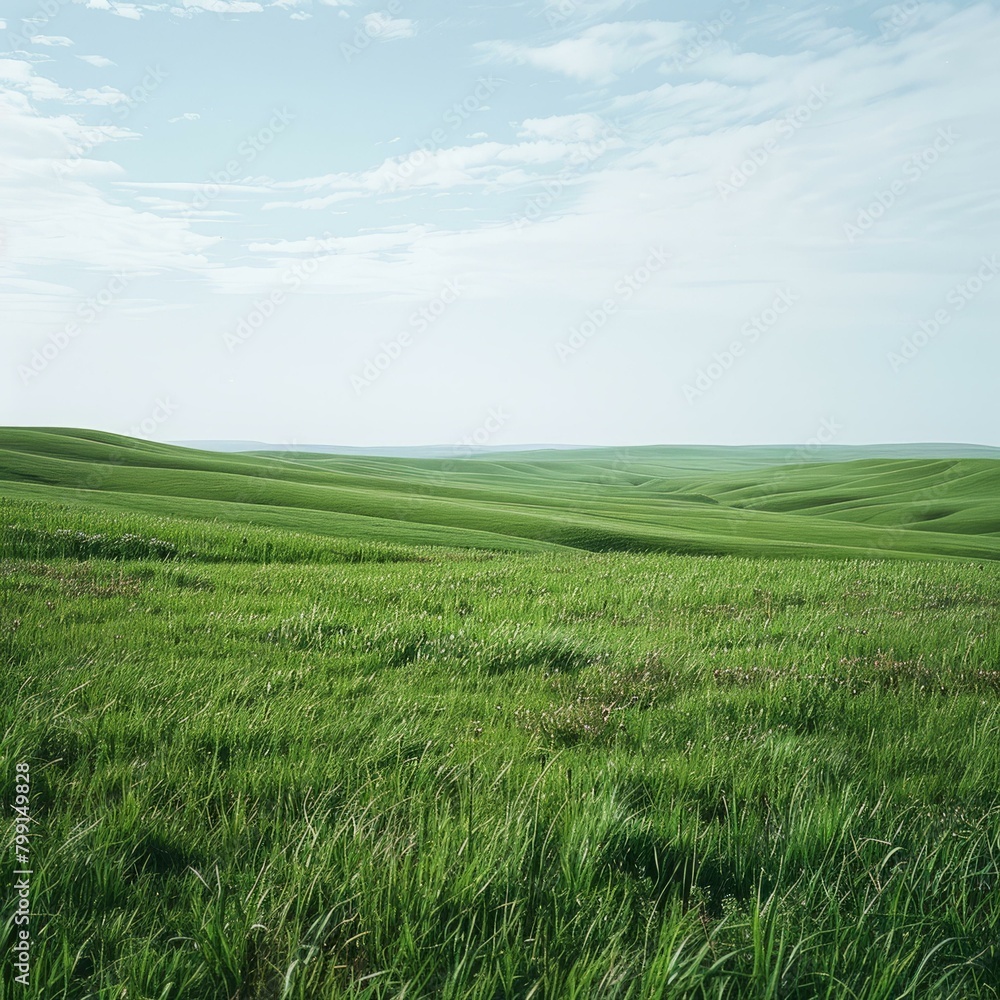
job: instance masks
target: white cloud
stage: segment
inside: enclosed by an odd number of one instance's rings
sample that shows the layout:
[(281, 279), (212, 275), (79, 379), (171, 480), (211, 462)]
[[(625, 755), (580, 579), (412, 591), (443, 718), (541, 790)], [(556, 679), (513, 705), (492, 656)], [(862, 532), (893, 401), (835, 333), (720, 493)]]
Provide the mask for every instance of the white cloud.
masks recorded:
[(371, 12), (362, 19), (363, 30), (371, 37), (383, 40), (391, 40), (412, 37), (416, 32), (416, 22), (409, 19), (395, 18), (380, 12)]
[(429, 150), (419, 150), (385, 159), (378, 167), (355, 173), (343, 173), (274, 184), (275, 190), (298, 190), (314, 196), (297, 201), (275, 201), (264, 204), (267, 209), (293, 207), (310, 210), (323, 210), (334, 204), (363, 197), (430, 190), (443, 191), (462, 188), (512, 189), (566, 169), (569, 163), (595, 163), (607, 151), (621, 144), (621, 140), (602, 138), (595, 142), (538, 137), (532, 141), (509, 144), (488, 141), (469, 145)]
[(23, 60), (19, 60), (0, 58), (0, 79), (12, 83), (27, 84), (32, 75), (32, 71), (31, 64)]
[[(130, 181), (124, 182), (121, 186), (137, 190), (160, 190), (195, 193), (203, 190), (207, 187), (213, 188), (217, 187), (234, 192), (266, 194), (271, 190), (270, 186), (264, 182), (256, 183), (243, 183), (231, 182), (225, 183), (190, 181), (162, 181), (146, 182)], [(254, 178), (245, 178), (253, 182)]]
[(78, 55), (77, 58), (97, 68), (108, 68), (117, 64), (107, 57), (96, 55)]
[[(91, 9), (107, 10), (111, 13), (128, 19), (137, 20), (141, 19), (143, 7), (132, 3), (118, 2), (114, 0), (89, 0), (87, 7)], [(159, 9), (155, 7), (148, 7), (144, 9)]]
[(646, 20), (599, 24), (588, 28), (574, 38), (564, 39), (546, 46), (535, 47), (522, 43), (495, 41), (478, 44), (481, 50), (499, 59), (562, 74), (578, 80), (607, 83), (653, 60), (666, 57), (677, 48), (689, 31), (684, 23)]
[(623, 7), (636, 5), (635, 0), (546, 0), (545, 8), (546, 16), (551, 17), (571, 18), (575, 17), (599, 15), (613, 12)]
[(182, 0), (183, 6), (186, 10), (204, 11), (215, 13), (255, 13), (263, 11), (263, 6), (253, 0)]
[(322, 211), (336, 204), (356, 200), (363, 192), (356, 189), (342, 191), (319, 197), (308, 198), (297, 201), (268, 201), (262, 206), (265, 210), (289, 208), (295, 208), (313, 211)]
[(115, 88), (106, 86), (99, 88), (88, 88), (81, 90), (73, 90), (60, 86), (53, 81), (34, 72), (32, 64), (23, 60), (0, 59), (0, 79), (23, 91), (27, 96), (36, 101), (61, 101), (71, 105), (107, 106), (123, 103), (129, 100), (128, 96)]
[(79, 91), (74, 91), (66, 102), (75, 104), (83, 103), (95, 106), (108, 106), (126, 103), (130, 100), (127, 95), (113, 87), (104, 86), (100, 88), (90, 88)]
[(609, 134), (609, 127), (600, 116), (590, 113), (579, 113), (566, 115), (557, 115), (544, 118), (525, 119), (518, 136), (532, 140), (544, 139), (568, 142), (594, 142)]
[(63, 36), (50, 36), (38, 34), (30, 37), (30, 41), (34, 44), (52, 47), (68, 47), (74, 44), (70, 38)]
[(8, 237), (7, 265), (37, 278), (52, 272), (34, 270), (40, 268), (81, 267), (99, 271), (127, 270), (149, 273), (164, 270), (200, 271), (208, 263), (202, 254), (218, 240), (192, 232), (189, 222), (130, 207), (118, 194), (110, 198), (104, 190), (108, 181), (125, 176), (122, 167), (111, 160), (92, 156), (93, 151), (112, 142), (137, 138), (135, 133), (119, 125), (88, 126), (67, 112), (47, 113), (38, 110), (34, 102), (40, 99), (60, 99), (67, 104), (115, 105), (128, 98), (113, 88), (70, 91), (36, 75), (29, 62), (5, 59), (0, 60), (0, 79), (18, 89), (0, 89), (0, 191)]
[(127, 2), (120, 0), (72, 0), (78, 4), (84, 4), (88, 9), (105, 11), (129, 19), (140, 20), (144, 12), (159, 12), (180, 9), (171, 7), (171, 3), (144, 3), (140, 4)]
[(175, 123), (181, 121), (194, 121), (199, 120), (201, 116), (199, 113), (188, 112), (168, 119), (168, 123)]

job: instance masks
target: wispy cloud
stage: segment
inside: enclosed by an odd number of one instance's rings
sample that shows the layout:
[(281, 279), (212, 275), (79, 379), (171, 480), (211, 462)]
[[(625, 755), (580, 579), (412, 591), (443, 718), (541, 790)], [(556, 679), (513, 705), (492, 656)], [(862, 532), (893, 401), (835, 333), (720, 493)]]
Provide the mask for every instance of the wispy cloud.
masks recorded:
[(262, 4), (253, 0), (181, 0), (184, 9), (189, 10), (216, 13), (258, 13), (264, 10)]
[[(132, 208), (108, 192), (108, 182), (123, 176), (124, 170), (114, 161), (91, 155), (94, 151), (117, 141), (137, 139), (137, 133), (119, 124), (87, 125), (70, 113), (72, 108), (87, 105), (98, 108), (122, 105), (129, 98), (114, 88), (72, 90), (40, 76), (29, 61), (0, 59), (0, 80), (9, 86), (0, 90), (0, 188), (4, 193), (7, 240), (17, 247), (16, 268), (20, 273), (63, 267), (82, 267), (95, 271), (122, 269), (152, 273), (168, 268), (195, 271), (205, 266), (204, 252), (219, 239), (195, 234), (187, 223)], [(61, 102), (63, 106), (53, 113), (37, 110), (35, 101)]]
[(103, 10), (118, 16), (133, 20), (141, 19), (144, 9), (154, 10), (166, 9), (167, 5), (142, 5), (114, 0), (87, 0), (86, 6), (90, 9)]
[(410, 19), (396, 18), (382, 12), (373, 12), (366, 15), (362, 20), (363, 29), (371, 37), (386, 40), (409, 38), (416, 34), (416, 22)]
[(52, 80), (37, 73), (32, 63), (25, 60), (9, 59), (0, 59), (0, 80), (22, 92), (34, 101), (62, 102), (68, 105), (91, 105), (98, 108), (130, 101), (127, 95), (113, 87), (105, 86), (98, 88), (72, 89), (64, 87)]
[[(515, 189), (549, 173), (561, 171), (574, 153), (583, 161), (596, 150), (602, 153), (608, 146), (606, 140), (596, 145), (589, 137), (579, 134), (581, 123), (529, 120), (521, 130), (530, 141), (507, 143), (489, 141), (432, 149), (419, 149), (386, 159), (375, 168), (274, 184), (274, 190), (301, 190), (314, 196), (296, 201), (277, 201), (266, 203), (265, 208), (292, 208), (322, 210), (341, 202), (369, 196), (432, 190), (444, 191), (465, 188)], [(598, 126), (587, 119), (583, 131), (596, 137)]]
[(654, 60), (667, 58), (685, 37), (687, 30), (683, 22), (647, 21), (608, 22), (589, 27), (576, 36), (541, 46), (499, 40), (481, 43), (480, 50), (501, 61), (530, 66), (583, 81), (607, 83)]
[[(307, 8), (316, 3), (326, 6), (340, 8), (341, 17), (348, 16), (343, 8), (355, 6), (355, 0), (189, 0), (167, 0), (157, 3), (135, 3), (122, 0), (71, 0), (94, 10), (100, 10), (135, 20), (152, 13), (164, 13), (183, 18), (190, 18), (205, 13), (228, 14), (257, 14), (271, 8), (288, 12), (291, 20), (302, 21), (310, 19), (314, 16)], [(394, 32), (402, 32), (410, 22), (388, 17), (387, 37), (407, 37)], [(384, 15), (374, 14), (378, 18)]]

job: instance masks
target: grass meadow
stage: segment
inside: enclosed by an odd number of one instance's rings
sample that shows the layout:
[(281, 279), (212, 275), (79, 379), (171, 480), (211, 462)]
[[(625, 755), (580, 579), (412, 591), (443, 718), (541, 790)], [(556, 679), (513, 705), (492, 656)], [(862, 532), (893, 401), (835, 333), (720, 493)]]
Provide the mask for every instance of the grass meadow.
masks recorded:
[[(16, 762), (31, 764), (32, 984), (26, 995), (5, 960), (0, 996), (132, 1000), (679, 998), (996, 998), (1000, 981), (1000, 574), (987, 543), (982, 558), (805, 558), (577, 550), (500, 551), (466, 544), (417, 546), (153, 512), (107, 504), (31, 499), (26, 487), (0, 501), (2, 801), (13, 801)], [(6, 918), (2, 948), (9, 956), (15, 928)]]

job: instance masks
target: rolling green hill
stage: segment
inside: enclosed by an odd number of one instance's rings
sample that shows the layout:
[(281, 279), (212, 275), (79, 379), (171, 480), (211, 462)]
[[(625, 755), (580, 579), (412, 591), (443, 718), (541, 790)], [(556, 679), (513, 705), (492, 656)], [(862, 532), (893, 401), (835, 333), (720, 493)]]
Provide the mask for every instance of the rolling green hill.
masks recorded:
[[(711, 448), (645, 447), (496, 453), (464, 459), (431, 459), (307, 453), (220, 453), (153, 443), (95, 431), (52, 428), (0, 428), (0, 496), (96, 506), (112, 510), (259, 525), (336, 538), (507, 550), (659, 551), (708, 554), (1000, 558), (1000, 462), (993, 449), (937, 445), (871, 449)], [(837, 459), (817, 462), (817, 454)]]

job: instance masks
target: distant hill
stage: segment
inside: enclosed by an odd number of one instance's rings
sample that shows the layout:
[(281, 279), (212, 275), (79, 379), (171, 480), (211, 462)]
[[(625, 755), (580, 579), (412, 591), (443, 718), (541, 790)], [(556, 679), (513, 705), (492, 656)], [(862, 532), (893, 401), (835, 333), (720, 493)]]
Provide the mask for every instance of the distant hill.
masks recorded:
[(577, 446), (553, 445), (521, 445), (514, 447), (479, 446), (461, 447), (447, 445), (364, 447), (340, 445), (305, 444), (279, 444), (249, 441), (198, 441), (170, 441), (173, 445), (201, 450), (229, 453), (281, 454), (288, 453), (351, 455), (412, 458), (450, 458), (513, 451), (517, 453), (544, 450), (559, 451), (572, 449)]
[(544, 453), (556, 458), (605, 457), (624, 453), (639, 460), (653, 456), (687, 465), (690, 461), (730, 464), (776, 465), (810, 462), (833, 462), (854, 461), (866, 458), (985, 458), (1000, 459), (1000, 447), (960, 443), (918, 443), (845, 446), (829, 445), (708, 446), (696, 445), (591, 446), (583, 445), (527, 444), (512, 446), (483, 446), (461, 447), (447, 445), (371, 447), (318, 444), (280, 444), (252, 441), (196, 441), (169, 442), (177, 446), (209, 451), (229, 453), (282, 454), (290, 453), (412, 458), (500, 457)]
[(704, 554), (1000, 559), (1000, 449), (961, 445), (895, 445), (831, 449), (692, 447), (669, 446), (495, 451), (469, 458), (296, 452), (249, 453), (196, 450), (93, 431), (58, 428), (0, 428), (0, 495), (224, 522), (269, 525), (322, 536), (492, 549), (686, 552)]

